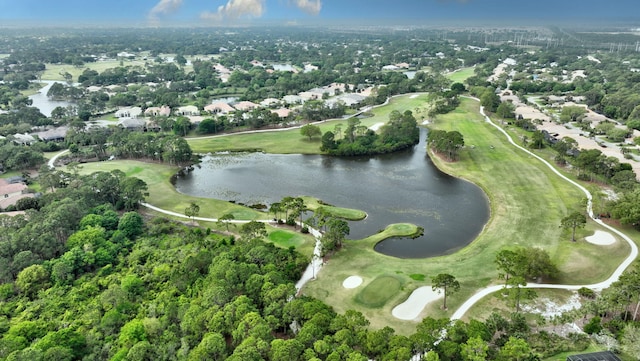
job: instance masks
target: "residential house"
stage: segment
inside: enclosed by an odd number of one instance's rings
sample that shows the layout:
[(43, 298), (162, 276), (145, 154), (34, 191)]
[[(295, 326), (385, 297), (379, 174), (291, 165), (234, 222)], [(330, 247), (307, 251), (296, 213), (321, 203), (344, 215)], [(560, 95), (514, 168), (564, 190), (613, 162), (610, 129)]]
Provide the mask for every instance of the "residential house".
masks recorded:
[(147, 123), (146, 120), (137, 118), (123, 118), (125, 119), (121, 119), (118, 123), (118, 127), (119, 126), (125, 129), (135, 131), (145, 131)]
[(306, 73), (311, 72), (317, 70), (319, 70), (319, 67), (311, 64), (306, 64), (305, 63), (303, 72)]
[(366, 98), (366, 97), (360, 94), (352, 93), (345, 93), (326, 102), (331, 105), (336, 102), (340, 101), (344, 103), (347, 107), (351, 107), (359, 104), (363, 102)]
[(224, 115), (232, 112), (236, 109), (235, 108), (228, 104), (224, 102), (215, 102), (204, 107), (204, 110), (209, 113), (214, 114)]
[(278, 108), (280, 109), (272, 110), (270, 111), (275, 114), (280, 118), (283, 119), (288, 117), (292, 112), (292, 110), (287, 108)]
[(138, 107), (125, 107), (127, 108), (122, 108), (117, 111), (116, 110), (115, 116), (118, 118), (136, 118), (140, 117), (143, 113), (142, 108)]
[(216, 64), (215, 66), (214, 64), (214, 68), (219, 74), (219, 79), (220, 77), (222, 83), (227, 83), (231, 74), (231, 70), (220, 64)]
[(299, 94), (297, 95), (305, 101), (313, 100), (322, 99), (322, 93), (319, 93), (310, 91), (307, 91), (303, 92), (297, 93)]
[(47, 142), (53, 141), (54, 142), (61, 142), (65, 140), (66, 134), (69, 128), (69, 127), (65, 126), (55, 128), (40, 132), (34, 134), (41, 140)]
[(242, 102), (235, 103), (234, 106), (235, 109), (243, 111), (248, 111), (254, 109), (258, 107), (258, 105), (252, 102), (248, 101), (240, 101)]
[(22, 145), (30, 145), (36, 142), (36, 139), (31, 135), (26, 133), (22, 134), (18, 133), (13, 135), (13, 139), (14, 143)]
[(260, 102), (260, 104), (264, 107), (269, 107), (277, 104), (280, 103), (280, 100), (275, 98), (267, 98)]
[(23, 183), (9, 183), (4, 180), (0, 183), (0, 198), (8, 198), (23, 194), (24, 190), (28, 187)]
[(286, 95), (283, 97), (283, 101), (288, 104), (301, 104), (305, 102), (305, 99), (298, 95)]
[(30, 197), (34, 197), (35, 195), (31, 193), (27, 193), (27, 186), (21, 182), (11, 183), (4, 179), (0, 179), (0, 209), (5, 209), (10, 206), (15, 204), (19, 199)]
[(171, 113), (171, 108), (167, 106), (162, 106), (160, 107), (151, 107), (147, 108), (144, 112), (145, 116), (169, 116)]
[(183, 106), (178, 108), (175, 114), (178, 115), (185, 116), (200, 115), (200, 112), (197, 106), (191, 105), (187, 105), (189, 106)]

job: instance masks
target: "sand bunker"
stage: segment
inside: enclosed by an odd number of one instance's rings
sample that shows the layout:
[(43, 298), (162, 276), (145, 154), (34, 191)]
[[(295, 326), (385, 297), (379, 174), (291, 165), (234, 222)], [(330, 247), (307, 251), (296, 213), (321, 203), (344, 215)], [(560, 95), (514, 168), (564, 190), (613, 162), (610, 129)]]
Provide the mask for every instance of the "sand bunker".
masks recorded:
[(417, 97), (421, 94), (414, 94), (410, 96), (410, 99), (418, 98)]
[(350, 276), (343, 281), (343, 287), (348, 289), (352, 289), (357, 287), (361, 285), (363, 283), (363, 279), (359, 276)]
[(432, 290), (432, 286), (425, 286), (415, 289), (405, 302), (402, 303), (393, 308), (392, 315), (397, 318), (403, 320), (411, 320), (416, 319), (425, 307), (430, 303), (443, 297), (443, 294)]
[(384, 125), (384, 123), (382, 122), (378, 122), (380, 123), (377, 123), (371, 126), (370, 129), (374, 131), (377, 131), (380, 127)]
[(591, 236), (589, 236), (585, 238), (587, 242), (598, 245), (610, 245), (616, 242), (615, 238), (611, 233), (603, 231), (598, 230)]

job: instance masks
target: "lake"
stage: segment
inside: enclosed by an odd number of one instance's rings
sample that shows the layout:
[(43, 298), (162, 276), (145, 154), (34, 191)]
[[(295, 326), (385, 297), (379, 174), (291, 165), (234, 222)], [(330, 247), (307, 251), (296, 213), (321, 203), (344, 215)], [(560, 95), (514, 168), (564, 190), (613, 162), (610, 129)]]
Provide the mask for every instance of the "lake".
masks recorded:
[(426, 153), (425, 144), (426, 130), (422, 129), (420, 143), (412, 150), (372, 157), (340, 158), (318, 155), (283, 155), (258, 153), (228, 154), (218, 154), (204, 157), (200, 167), (176, 180), (176, 188), (179, 192), (195, 196), (227, 200), (245, 204), (270, 204), (288, 196), (313, 196), (335, 206), (360, 209), (369, 214), (365, 220), (350, 223), (351, 232), (348, 239), (360, 239), (376, 233), (391, 223), (413, 223), (426, 229), (424, 235), (415, 239), (397, 238), (382, 241), (374, 248), (381, 253), (402, 258), (424, 258), (452, 253), (468, 244), (479, 234), (489, 218), (489, 208), (488, 199), (480, 188), (471, 183), (445, 174), (434, 165)]

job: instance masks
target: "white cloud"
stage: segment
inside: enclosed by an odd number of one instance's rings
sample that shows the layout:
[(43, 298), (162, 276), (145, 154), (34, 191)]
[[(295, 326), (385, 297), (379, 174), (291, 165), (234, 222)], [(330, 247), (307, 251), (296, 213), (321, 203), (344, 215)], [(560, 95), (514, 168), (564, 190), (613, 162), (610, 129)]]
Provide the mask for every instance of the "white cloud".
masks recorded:
[(301, 10), (306, 13), (312, 15), (318, 15), (322, 7), (322, 1), (320, 0), (292, 0), (293, 4)]
[(183, 0), (160, 0), (149, 12), (149, 17), (153, 19), (157, 18), (160, 15), (164, 15), (175, 12), (181, 7)]
[(218, 20), (218, 21), (226, 19), (236, 19), (244, 17), (254, 18), (258, 18), (263, 15), (265, 8), (265, 0), (229, 0), (226, 5), (219, 6), (217, 12), (205, 12), (201, 14), (201, 17), (205, 19)]

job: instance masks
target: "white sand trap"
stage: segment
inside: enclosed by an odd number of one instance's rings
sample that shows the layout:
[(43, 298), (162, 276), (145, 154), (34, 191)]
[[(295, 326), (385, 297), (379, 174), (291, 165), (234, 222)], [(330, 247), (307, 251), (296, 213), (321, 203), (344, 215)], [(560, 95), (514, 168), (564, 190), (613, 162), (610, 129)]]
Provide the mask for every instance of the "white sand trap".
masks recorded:
[(370, 129), (374, 131), (377, 131), (380, 127), (384, 125), (384, 123), (382, 122), (378, 122), (380, 123), (377, 123), (371, 126)]
[(348, 289), (352, 289), (357, 287), (361, 285), (363, 281), (362, 277), (358, 276), (350, 276), (343, 281), (343, 287)]
[(610, 245), (616, 242), (615, 238), (611, 233), (603, 231), (598, 230), (591, 236), (589, 236), (585, 238), (587, 242), (598, 245)]
[(397, 318), (403, 320), (412, 320), (417, 318), (422, 311), (428, 304), (437, 300), (443, 297), (443, 294), (432, 290), (432, 286), (422, 286), (413, 291), (406, 301), (393, 308), (392, 315)]
[(424, 125), (431, 123), (430, 122), (430, 120), (425, 120), (421, 123)]
[(414, 94), (410, 96), (410, 99), (418, 98), (417, 97), (421, 94)]

